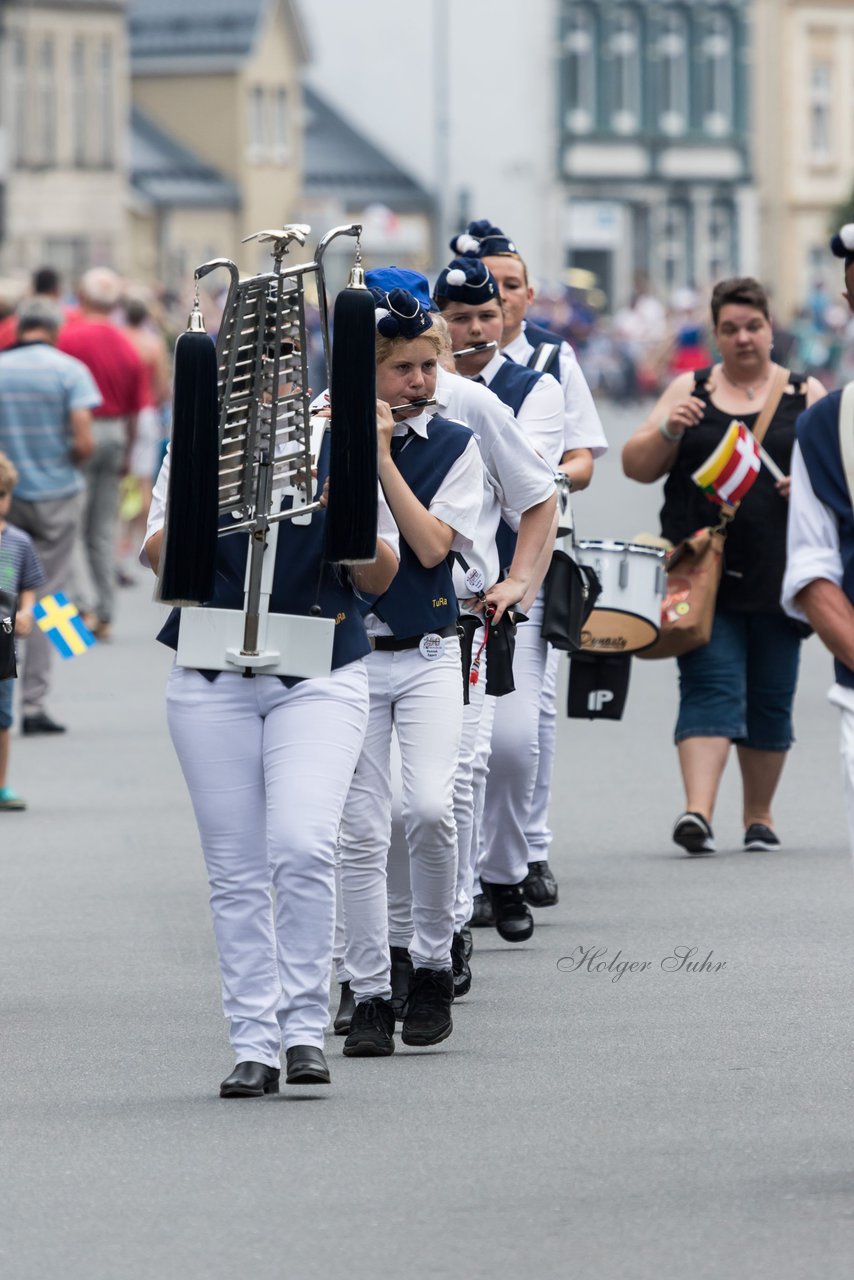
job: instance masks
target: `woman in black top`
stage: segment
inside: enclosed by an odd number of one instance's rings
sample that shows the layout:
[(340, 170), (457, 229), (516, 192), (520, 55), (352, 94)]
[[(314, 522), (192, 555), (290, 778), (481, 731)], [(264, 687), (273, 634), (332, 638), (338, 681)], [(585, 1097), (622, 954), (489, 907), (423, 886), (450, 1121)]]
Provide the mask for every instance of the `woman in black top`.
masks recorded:
[[(729, 528), (712, 637), (709, 644), (680, 658), (680, 710), (675, 733), (687, 802), (672, 834), (675, 842), (692, 854), (715, 851), (711, 820), (721, 778), (732, 742), (736, 742), (744, 795), (744, 846), (752, 850), (780, 846), (772, 825), (771, 804), (792, 739), (791, 710), (797, 675), (800, 635), (782, 613), (779, 601), (784, 564), (790, 464), (797, 415), (825, 393), (817, 380), (793, 375), (781, 398), (764, 439), (764, 448), (786, 477), (777, 482), (764, 464)], [(622, 450), (624, 471), (632, 479), (651, 484), (665, 476), (662, 534), (674, 544), (701, 528), (718, 523), (721, 509), (707, 499), (690, 477), (714, 451), (734, 418), (753, 428), (774, 382), (773, 338), (766, 292), (755, 279), (732, 279), (717, 284), (712, 295), (712, 319), (721, 361), (711, 369), (678, 377)]]

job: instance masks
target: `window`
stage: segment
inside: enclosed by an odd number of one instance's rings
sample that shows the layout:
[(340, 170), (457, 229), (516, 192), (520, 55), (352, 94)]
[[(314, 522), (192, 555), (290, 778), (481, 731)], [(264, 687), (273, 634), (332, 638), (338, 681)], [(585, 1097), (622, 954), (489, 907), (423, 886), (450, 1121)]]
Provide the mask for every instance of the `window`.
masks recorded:
[(35, 115), (35, 140), (34, 157), (40, 165), (50, 165), (55, 162), (56, 126), (56, 82), (54, 62), (54, 45), (52, 37), (45, 37), (39, 41), (37, 52), (37, 69)]
[(70, 87), (71, 134), (72, 162), (77, 167), (84, 167), (87, 161), (87, 124), (88, 104), (86, 62), (86, 45), (84, 39), (78, 37), (73, 40), (71, 48)]
[(720, 200), (713, 202), (710, 211), (708, 228), (709, 232), (709, 247), (708, 274), (711, 281), (715, 282), (732, 276), (737, 268), (734, 259), (735, 238), (734, 229), (734, 209), (731, 202)]
[(812, 160), (822, 162), (829, 160), (831, 155), (832, 66), (825, 61), (813, 65), (811, 73), (809, 106), (810, 116), (810, 147)]
[(732, 20), (726, 15), (719, 13), (708, 16), (703, 24), (700, 48), (701, 62), (701, 107), (702, 125), (705, 132), (714, 137), (724, 136), (731, 132), (733, 123), (734, 62)]
[(658, 123), (663, 134), (670, 136), (677, 136), (685, 133), (688, 123), (689, 110), (688, 57), (688, 35), (686, 18), (681, 12), (675, 12), (663, 17), (655, 50), (657, 66), (658, 96)]
[(636, 133), (640, 125), (641, 111), (641, 47), (639, 18), (634, 10), (628, 7), (622, 7), (616, 11), (607, 51), (611, 61), (612, 99), (610, 117), (611, 128), (616, 132), (625, 135)]
[(248, 139), (248, 151), (250, 160), (258, 161), (265, 157), (266, 145), (265, 96), (263, 87), (255, 86), (249, 92)]
[(283, 163), (287, 161), (290, 149), (289, 112), (288, 91), (284, 88), (279, 88), (274, 91), (272, 100), (273, 110), (273, 127), (272, 131), (274, 160), (279, 163)]
[(112, 166), (115, 159), (115, 117), (114, 94), (114, 61), (112, 41), (106, 39), (101, 41), (98, 50), (96, 96), (96, 117), (98, 128), (98, 146), (97, 163), (106, 167)]
[(664, 283), (668, 291), (687, 286), (689, 280), (688, 211), (683, 204), (673, 203), (666, 206), (663, 212), (660, 247), (662, 275)]
[(595, 18), (588, 7), (574, 7), (568, 17), (568, 24), (563, 43), (564, 53), (564, 72), (566, 88), (565, 107), (565, 126), (570, 132), (581, 134), (591, 131), (596, 123), (596, 35)]
[(27, 45), (23, 35), (17, 34), (11, 40), (11, 81), (12, 143), (13, 163), (19, 167), (26, 164), (29, 157), (29, 138), (28, 121), (29, 117), (28, 88)]

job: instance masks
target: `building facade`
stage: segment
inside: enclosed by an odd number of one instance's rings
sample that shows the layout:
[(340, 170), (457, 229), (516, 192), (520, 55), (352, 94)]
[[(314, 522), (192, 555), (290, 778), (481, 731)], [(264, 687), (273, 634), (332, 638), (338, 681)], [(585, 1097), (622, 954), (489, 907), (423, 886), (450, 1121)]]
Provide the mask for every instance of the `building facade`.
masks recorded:
[(128, 59), (124, 0), (89, 0), (84, 4), (63, 0), (7, 0), (0, 8), (0, 105), (0, 273), (27, 272), (48, 261), (70, 280), (91, 264), (124, 266), (127, 258), (126, 202), (127, 160)]
[[(238, 192), (237, 209), (227, 202), (216, 209), (209, 203), (186, 207), (186, 213), (164, 222), (159, 254), (163, 271), (182, 272), (197, 261), (198, 248), (211, 237), (202, 224), (215, 222), (217, 235), (230, 230), (225, 243), (220, 242), (217, 256), (229, 256), (245, 271), (268, 265), (270, 254), (254, 245), (241, 245), (242, 239), (264, 228), (296, 221), (302, 190), (302, 102), (301, 75), (307, 51), (297, 10), (286, 0), (131, 0), (129, 18), (133, 104), (143, 118), (193, 157), (195, 165), (204, 167)], [(137, 219), (135, 234), (138, 257), (151, 252), (150, 229)]]
[(772, 285), (778, 314), (788, 319), (820, 285), (832, 295), (839, 294), (841, 275), (839, 264), (828, 252), (833, 208), (850, 198), (854, 184), (854, 6), (847, 0), (754, 0), (756, 61), (756, 168), (760, 186), (761, 272)]
[(752, 180), (749, 77), (749, 3), (745, 0), (559, 0), (559, 62), (557, 90), (559, 177), (563, 195), (560, 233), (563, 265), (593, 270), (612, 307), (627, 302), (640, 275), (664, 298), (685, 287), (702, 288), (725, 275), (757, 269), (756, 195)]

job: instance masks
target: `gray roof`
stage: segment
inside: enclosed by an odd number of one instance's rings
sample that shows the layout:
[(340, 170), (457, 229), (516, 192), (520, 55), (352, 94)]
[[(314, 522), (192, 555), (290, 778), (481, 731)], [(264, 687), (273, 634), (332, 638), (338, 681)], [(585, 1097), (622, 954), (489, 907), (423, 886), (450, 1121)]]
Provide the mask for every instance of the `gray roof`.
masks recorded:
[(233, 182), (157, 126), (134, 107), (131, 113), (130, 155), (132, 187), (146, 200), (155, 205), (173, 205), (213, 208), (237, 208), (240, 203), (239, 189)]
[[(132, 74), (157, 74), (173, 72), (234, 69), (253, 51), (260, 24), (267, 14), (280, 0), (128, 0), (128, 21)], [(285, 0), (285, 12), (302, 55), (306, 56), (305, 40), (298, 14), (290, 0)]]
[(306, 85), (304, 89), (304, 188), (307, 196), (330, 192), (343, 201), (346, 207), (360, 209), (371, 203), (382, 203), (398, 212), (429, 211), (434, 203), (431, 194), (413, 177), (357, 130), (312, 88)]

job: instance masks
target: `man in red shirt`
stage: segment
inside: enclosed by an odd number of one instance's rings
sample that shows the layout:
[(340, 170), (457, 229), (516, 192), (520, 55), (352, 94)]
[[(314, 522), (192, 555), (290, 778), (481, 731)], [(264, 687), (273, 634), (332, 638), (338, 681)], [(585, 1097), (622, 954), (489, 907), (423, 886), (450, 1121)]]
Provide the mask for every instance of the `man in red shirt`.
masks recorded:
[(145, 368), (129, 339), (113, 324), (111, 316), (123, 296), (120, 278), (109, 268), (93, 268), (84, 274), (79, 285), (80, 314), (63, 327), (57, 344), (60, 349), (82, 361), (89, 368), (101, 394), (103, 402), (93, 415), (94, 453), (84, 466), (87, 485), (87, 497), (83, 523), (84, 546), (95, 589), (93, 605), (95, 634), (102, 640), (109, 637), (113, 617), (115, 586), (115, 540), (120, 480), (126, 470), (136, 431), (137, 414), (145, 403)]

